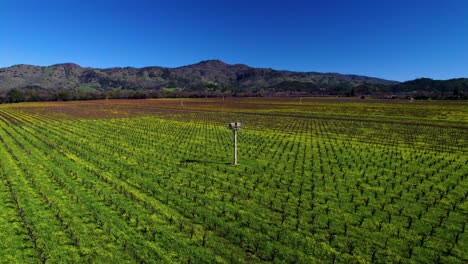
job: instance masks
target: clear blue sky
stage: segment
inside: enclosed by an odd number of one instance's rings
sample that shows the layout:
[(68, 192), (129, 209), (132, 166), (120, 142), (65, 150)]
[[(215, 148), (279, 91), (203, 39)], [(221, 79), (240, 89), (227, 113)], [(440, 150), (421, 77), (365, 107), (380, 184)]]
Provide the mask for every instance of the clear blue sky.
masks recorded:
[(126, 1), (80, 0), (0, 0), (0, 68), (18, 64), (49, 65), (57, 63), (72, 62), (89, 67), (135, 66), (160, 66), (175, 67), (195, 63), (201, 60), (218, 58), (228, 63), (242, 63), (256, 67), (268, 67), (288, 70), (351, 73), (403, 81), (420, 77), (443, 79), (458, 77), (468, 77), (468, 1), (462, 0), (367, 0), (279, 1), (247, 0), (149, 1), (130, 0)]

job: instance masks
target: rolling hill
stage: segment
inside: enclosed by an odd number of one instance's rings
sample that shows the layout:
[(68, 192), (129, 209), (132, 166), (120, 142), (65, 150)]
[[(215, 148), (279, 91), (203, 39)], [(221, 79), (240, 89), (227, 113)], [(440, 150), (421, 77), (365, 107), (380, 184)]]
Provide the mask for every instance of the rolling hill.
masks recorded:
[(322, 86), (342, 86), (357, 85), (362, 83), (381, 84), (393, 84), (397, 82), (362, 76), (331, 73), (303, 72), (281, 71), (268, 68), (255, 68), (240, 64), (229, 65), (219, 60), (209, 60), (177, 68), (153, 67), (135, 68), (131, 67), (99, 69), (93, 68), (85, 68), (73, 63), (58, 64), (50, 66), (15, 65), (7, 68), (0, 69), (0, 89), (4, 90), (34, 86), (46, 89), (73, 89), (88, 88), (101, 90), (124, 89), (136, 90), (141, 89), (159, 89), (167, 87), (173, 87), (190, 90), (205, 87), (221, 87), (246, 89), (275, 87), (281, 84), (297, 82)]
[(345, 95), (349, 96), (362, 95), (382, 96), (397, 94), (401, 96), (446, 96), (464, 97), (468, 92), (468, 79), (463, 78), (444, 81), (440, 81), (424, 78), (401, 83), (394, 81), (364, 76), (334, 73), (304, 72), (298, 72), (251, 67), (243, 64), (228, 64), (218, 60), (207, 60), (195, 64), (174, 68), (161, 67), (157, 66), (140, 68), (128, 67), (105, 68), (105, 69), (82, 67), (73, 63), (67, 63), (48, 66), (36, 66), (22, 64), (0, 69), (0, 95), (4, 97), (12, 97), (11, 93), (18, 98), (9, 99), (5, 101), (30, 101), (64, 99), (91, 99), (109, 95), (115, 98), (139, 98), (148, 96), (189, 96), (207, 94), (215, 96), (220, 93), (234, 95), (302, 94), (315, 95)]

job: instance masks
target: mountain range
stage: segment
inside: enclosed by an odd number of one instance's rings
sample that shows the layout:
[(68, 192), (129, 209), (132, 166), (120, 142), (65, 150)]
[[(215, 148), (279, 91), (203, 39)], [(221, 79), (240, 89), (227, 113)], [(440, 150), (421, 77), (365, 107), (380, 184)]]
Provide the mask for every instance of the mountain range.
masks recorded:
[(429, 79), (420, 79), (402, 83), (395, 81), (357, 75), (333, 73), (305, 72), (298, 72), (251, 67), (243, 64), (227, 64), (219, 60), (207, 60), (195, 64), (174, 68), (161, 67), (157, 66), (140, 68), (126, 67), (105, 68), (105, 69), (82, 67), (73, 63), (67, 63), (48, 66), (37, 66), (20, 64), (5, 68), (0, 68), (0, 94), (4, 95), (13, 89), (21, 91), (31, 90), (41, 93), (63, 91), (71, 93), (103, 93), (129, 91), (150, 92), (208, 93), (217, 92), (235, 94), (242, 94), (301, 93), (313, 95), (354, 95), (363, 94), (367, 95), (422, 92), (433, 93), (448, 92), (456, 88), (458, 92), (463, 94), (468, 92), (468, 79), (456, 79), (450, 80), (450, 87), (445, 87), (448, 81), (436, 81)]

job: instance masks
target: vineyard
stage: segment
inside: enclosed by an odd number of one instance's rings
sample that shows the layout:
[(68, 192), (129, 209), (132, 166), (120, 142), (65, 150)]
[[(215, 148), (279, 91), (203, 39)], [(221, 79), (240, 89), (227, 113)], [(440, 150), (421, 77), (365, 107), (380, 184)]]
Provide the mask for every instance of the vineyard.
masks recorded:
[[(302, 98), (286, 98), (236, 99), (219, 99), (115, 100), (8, 104), (0, 107), (0, 263), (256, 263), (265, 262), (288, 263), (468, 263), (468, 102), (423, 102)], [(239, 133), (239, 166), (232, 166), (232, 131), (226, 128), (226, 122), (245, 121)]]

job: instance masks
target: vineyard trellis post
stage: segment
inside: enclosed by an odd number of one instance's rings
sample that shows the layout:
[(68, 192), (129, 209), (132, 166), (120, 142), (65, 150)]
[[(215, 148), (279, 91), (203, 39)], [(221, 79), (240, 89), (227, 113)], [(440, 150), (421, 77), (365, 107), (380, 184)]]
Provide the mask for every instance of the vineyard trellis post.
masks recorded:
[(233, 132), (233, 161), (232, 165), (235, 166), (237, 165), (237, 130), (239, 130), (242, 126), (242, 122), (231, 122), (233, 123), (228, 123), (228, 128), (232, 130)]

